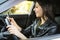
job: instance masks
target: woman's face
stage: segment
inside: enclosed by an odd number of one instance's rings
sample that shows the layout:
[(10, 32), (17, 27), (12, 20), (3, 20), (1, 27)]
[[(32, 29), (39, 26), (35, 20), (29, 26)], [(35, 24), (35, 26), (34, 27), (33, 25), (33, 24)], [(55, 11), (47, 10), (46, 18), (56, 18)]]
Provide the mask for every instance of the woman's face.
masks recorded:
[(37, 3), (39, 2), (36, 2), (34, 10), (36, 15), (36, 17), (42, 17), (43, 15), (43, 11), (42, 7)]

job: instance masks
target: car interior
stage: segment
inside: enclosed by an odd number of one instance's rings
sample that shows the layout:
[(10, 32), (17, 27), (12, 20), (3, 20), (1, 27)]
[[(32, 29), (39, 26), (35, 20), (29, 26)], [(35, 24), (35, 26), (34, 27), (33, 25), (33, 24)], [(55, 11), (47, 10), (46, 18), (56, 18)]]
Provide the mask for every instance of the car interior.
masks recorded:
[[(1, 5), (0, 10), (0, 40), (18, 40), (20, 38), (17, 38), (14, 34), (14, 37), (8, 33), (7, 28), (6, 30), (7, 23), (6, 25), (5, 19), (8, 13), (9, 17), (15, 18), (14, 19), (18, 25), (22, 27), (24, 29), (33, 23), (35, 19), (36, 18), (33, 10), (31, 10), (34, 8), (34, 4), (30, 9), (31, 9), (30, 11), (30, 15), (29, 13), (27, 14), (21, 14), (17, 13), (19, 14), (14, 14), (15, 10), (12, 10), (16, 7), (14, 6), (21, 2), (26, 1), (24, 0), (17, 0), (19, 1), (15, 0), (10, 1), (12, 0), (2, 0), (4, 1), (0, 1), (0, 7)], [(51, 1), (53, 5), (53, 12), (55, 16), (55, 20), (59, 26), (60, 24), (60, 7), (59, 2), (60, 4), (59, 0), (51, 0)], [(57, 38), (60, 38), (60, 32), (59, 34), (53, 35), (46, 37), (30, 38), (26, 40), (45, 40), (43, 39), (49, 40), (53, 40)], [(59, 28), (58, 30), (59, 32), (60, 27), (57, 28)], [(33, 4), (33, 3), (32, 2), (32, 4)], [(7, 4), (7, 5), (6, 6), (6, 4)], [(3, 7), (4, 6), (6, 7)], [(13, 12), (12, 13), (12, 11), (13, 11)], [(19, 16), (19, 17), (18, 18), (18, 16)], [(18, 20), (19, 20), (19, 21), (18, 22)], [(2, 36), (2, 34), (3, 34), (3, 35)]]

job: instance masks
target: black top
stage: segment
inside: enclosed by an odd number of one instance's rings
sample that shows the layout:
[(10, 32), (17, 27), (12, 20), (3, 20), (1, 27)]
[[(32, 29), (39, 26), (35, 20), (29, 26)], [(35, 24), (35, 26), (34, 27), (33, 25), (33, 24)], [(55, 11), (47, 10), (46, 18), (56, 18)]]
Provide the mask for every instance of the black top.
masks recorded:
[(38, 25), (39, 21), (39, 19), (36, 19), (33, 24), (28, 27), (20, 32), (24, 33), (23, 34), (29, 38), (35, 37), (39, 37), (51, 35), (55, 34), (57, 29), (57, 25), (49, 19), (43, 24), (42, 25)]

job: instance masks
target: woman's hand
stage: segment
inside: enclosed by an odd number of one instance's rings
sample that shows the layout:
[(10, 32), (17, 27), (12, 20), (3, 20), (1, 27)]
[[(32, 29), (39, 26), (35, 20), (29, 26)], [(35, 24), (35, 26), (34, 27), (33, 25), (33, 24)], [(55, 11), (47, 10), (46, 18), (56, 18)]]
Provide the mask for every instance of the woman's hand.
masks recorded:
[(10, 33), (11, 34), (15, 35), (20, 38), (23, 39), (27, 39), (17, 28), (13, 25), (8, 25), (7, 28)]
[(19, 34), (19, 30), (13, 25), (9, 25), (5, 28), (7, 28), (10, 33), (10, 34), (14, 34), (15, 35)]
[(22, 29), (22, 28), (18, 26), (14, 19), (12, 18), (8, 18), (11, 24), (14, 25), (20, 32)]

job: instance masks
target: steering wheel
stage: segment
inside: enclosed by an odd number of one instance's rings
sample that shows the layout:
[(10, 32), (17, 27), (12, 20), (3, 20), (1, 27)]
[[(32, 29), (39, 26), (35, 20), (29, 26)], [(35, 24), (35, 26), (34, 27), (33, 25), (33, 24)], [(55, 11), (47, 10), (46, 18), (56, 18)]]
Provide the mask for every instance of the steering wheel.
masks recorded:
[(18, 40), (18, 37), (14, 35), (12, 35), (7, 31), (6, 26), (5, 20), (4, 19), (6, 18), (0, 17), (0, 39), (3, 40), (1, 39), (7, 40), (11, 40), (9, 39), (8, 38), (8, 36), (11, 36), (13, 39), (12, 40)]

